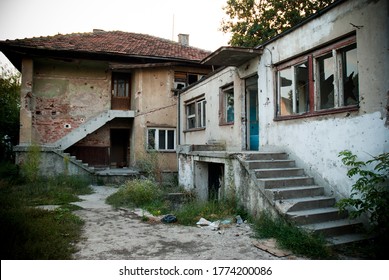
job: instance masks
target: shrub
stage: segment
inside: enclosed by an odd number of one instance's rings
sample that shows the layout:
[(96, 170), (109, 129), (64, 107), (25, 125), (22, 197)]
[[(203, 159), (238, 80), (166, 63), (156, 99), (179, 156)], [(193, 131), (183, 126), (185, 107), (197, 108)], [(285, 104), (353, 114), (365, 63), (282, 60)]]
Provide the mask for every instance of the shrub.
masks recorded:
[(127, 181), (117, 192), (107, 198), (107, 202), (112, 205), (116, 207), (124, 206), (131, 207), (143, 207), (151, 204), (156, 202), (160, 200), (162, 196), (162, 192), (160, 188), (152, 181), (148, 179), (145, 180), (137, 179), (135, 180)]
[(21, 166), (22, 172), (22, 173), (25, 177), (27, 181), (27, 182), (32, 183), (36, 182), (39, 176), (39, 169), (41, 157), (40, 151), (40, 147), (36, 145), (30, 145), (27, 151), (27, 155), (26, 159)]
[(341, 199), (337, 204), (340, 210), (345, 210), (351, 207), (350, 212), (351, 217), (356, 218), (366, 213), (368, 215), (371, 226), (372, 232), (378, 236), (378, 240), (385, 242), (389, 229), (389, 213), (388, 209), (389, 203), (389, 153), (384, 153), (377, 156), (373, 156), (369, 161), (361, 161), (350, 150), (344, 150), (339, 155), (342, 159), (342, 163), (351, 168), (348, 170), (347, 174), (350, 178), (355, 176), (359, 179), (352, 186), (352, 192), (349, 198)]

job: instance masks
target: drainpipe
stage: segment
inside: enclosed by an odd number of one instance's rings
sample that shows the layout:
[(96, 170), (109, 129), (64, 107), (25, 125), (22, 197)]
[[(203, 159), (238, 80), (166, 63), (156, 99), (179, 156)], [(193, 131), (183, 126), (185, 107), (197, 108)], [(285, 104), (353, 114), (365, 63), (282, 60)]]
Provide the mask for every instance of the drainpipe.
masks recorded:
[(181, 144), (181, 128), (180, 130), (181, 126), (180, 125), (181, 121), (180, 104), (180, 91), (178, 91), (178, 96), (177, 111), (178, 109), (177, 118), (177, 128), (178, 132), (177, 137), (177, 146)]

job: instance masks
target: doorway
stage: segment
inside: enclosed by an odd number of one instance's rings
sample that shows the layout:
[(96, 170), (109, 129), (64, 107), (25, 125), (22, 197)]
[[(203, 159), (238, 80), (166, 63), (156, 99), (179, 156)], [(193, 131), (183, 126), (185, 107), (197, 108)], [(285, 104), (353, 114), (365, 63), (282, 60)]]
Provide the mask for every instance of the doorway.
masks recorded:
[(246, 138), (247, 144), (246, 146), (248, 150), (259, 150), (259, 134), (260, 130), (259, 125), (259, 117), (258, 94), (258, 76), (256, 75), (245, 80), (246, 94), (246, 116), (247, 120), (246, 129)]
[(111, 147), (110, 148), (110, 162), (112, 167), (123, 168), (121, 167), (126, 167), (128, 166), (128, 162), (129, 134), (129, 130), (127, 129), (111, 129), (110, 134)]
[(210, 201), (219, 199), (219, 190), (222, 186), (222, 183), (224, 179), (224, 164), (216, 163), (208, 163), (208, 200)]

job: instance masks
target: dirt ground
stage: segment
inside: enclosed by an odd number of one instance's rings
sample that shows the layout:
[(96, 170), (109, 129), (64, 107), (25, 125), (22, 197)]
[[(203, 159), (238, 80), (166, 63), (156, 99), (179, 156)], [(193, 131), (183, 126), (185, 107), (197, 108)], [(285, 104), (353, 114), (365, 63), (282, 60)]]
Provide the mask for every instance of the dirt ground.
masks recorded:
[(202, 228), (195, 226), (184, 226), (176, 224), (168, 224), (160, 223), (158, 218), (144, 222), (141, 218), (144, 213), (141, 209), (114, 209), (105, 203), (105, 198), (117, 190), (111, 187), (93, 186), (95, 193), (79, 197), (84, 201), (73, 203), (84, 209), (74, 212), (85, 221), (82, 241), (77, 244), (79, 251), (73, 255), (74, 259), (83, 260), (125, 260), (129, 259), (156, 260), (168, 259), (185, 260), (209, 260), (213, 259), (220, 260), (252, 260), (297, 259), (292, 255), (278, 257), (254, 246), (256, 240), (252, 238), (253, 232), (248, 224), (243, 224), (239, 227), (234, 224), (216, 231), (206, 228)]

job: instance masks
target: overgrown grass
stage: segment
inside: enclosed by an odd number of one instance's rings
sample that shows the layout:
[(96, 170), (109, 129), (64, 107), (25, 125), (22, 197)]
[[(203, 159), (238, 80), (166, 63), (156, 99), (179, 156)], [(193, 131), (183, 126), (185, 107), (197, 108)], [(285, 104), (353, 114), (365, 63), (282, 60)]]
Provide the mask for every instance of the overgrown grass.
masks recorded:
[(240, 211), (237, 207), (236, 201), (232, 199), (224, 199), (217, 201), (206, 201), (202, 202), (196, 200), (191, 202), (184, 205), (175, 212), (175, 214), (180, 224), (187, 225), (195, 225), (200, 218), (204, 218), (210, 221), (229, 219), (233, 221), (236, 215), (245, 215), (244, 211)]
[(185, 225), (195, 225), (198, 220), (202, 217), (213, 221), (220, 219), (234, 218), (238, 214), (245, 218), (246, 213), (241, 210), (237, 210), (237, 202), (233, 199), (228, 199), (217, 201), (213, 201), (201, 202), (195, 199), (194, 195), (183, 190), (179, 190), (184, 193), (184, 203), (179, 207), (175, 207), (174, 203), (173, 203), (167, 199), (167, 194), (172, 189), (167, 189), (150, 180), (133, 180), (128, 182), (119, 189), (119, 191), (107, 198), (107, 202), (115, 207), (126, 207), (130, 208), (137, 207), (144, 209), (155, 215), (173, 214), (177, 217), (178, 223)]
[(254, 229), (257, 235), (257, 238), (275, 238), (278, 244), (281, 248), (290, 250), (295, 254), (304, 256), (313, 259), (334, 259), (333, 253), (330, 248), (326, 244), (324, 238), (304, 231), (295, 226), (292, 225), (280, 218), (272, 218), (270, 214), (263, 212), (254, 222)]
[[(88, 180), (82, 177), (66, 176), (61, 176), (54, 178), (39, 178), (33, 183), (21, 183), (22, 180), (5, 176), (0, 179), (0, 222), (1, 226), (0, 241), (0, 253), (2, 259), (70, 259), (75, 250), (74, 244), (79, 240), (83, 221), (71, 212), (76, 208), (68, 203), (79, 200), (77, 195), (91, 193)], [(39, 209), (33, 206), (50, 204), (61, 205), (61, 207), (53, 211)]]

